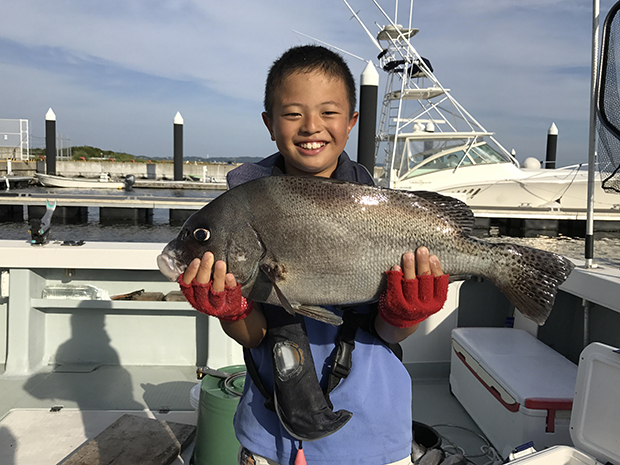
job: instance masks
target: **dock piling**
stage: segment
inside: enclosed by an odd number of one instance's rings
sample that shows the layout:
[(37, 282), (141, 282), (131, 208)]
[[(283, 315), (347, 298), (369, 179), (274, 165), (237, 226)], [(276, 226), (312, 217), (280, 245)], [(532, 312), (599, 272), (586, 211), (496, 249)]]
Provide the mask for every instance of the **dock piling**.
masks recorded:
[(0, 205), (0, 222), (20, 222), (24, 221), (24, 209), (22, 205)]
[(52, 175), (56, 175), (56, 116), (51, 107), (50, 107), (45, 116), (46, 124), (45, 123), (46, 152), (46, 173)]
[(106, 225), (113, 225), (120, 224), (127, 225), (148, 224), (152, 224), (153, 216), (153, 208), (133, 208), (111, 207), (100, 207), (100, 223)]
[(174, 167), (174, 181), (183, 181), (183, 119), (179, 111), (177, 112), (174, 118), (173, 141), (173, 146), (174, 155), (173, 153)]
[[(62, 207), (57, 207), (52, 218), (52, 224), (80, 224), (88, 222), (88, 208), (81, 206), (60, 206)], [(28, 219), (37, 218), (42, 218), (46, 211), (46, 207), (43, 205), (28, 205), (27, 208)]]
[(545, 168), (550, 169), (556, 169), (557, 138), (558, 140), (558, 129), (554, 122), (552, 124), (548, 131), (547, 142), (546, 155), (546, 159)]
[(379, 80), (379, 75), (373, 64), (370, 61), (361, 75), (360, 84), (359, 120), (358, 129), (358, 150), (357, 161), (368, 169), (371, 174), (374, 173), (375, 161), (376, 118)]
[(179, 210), (169, 209), (169, 222), (171, 226), (182, 226), (189, 217), (193, 214), (199, 210)]

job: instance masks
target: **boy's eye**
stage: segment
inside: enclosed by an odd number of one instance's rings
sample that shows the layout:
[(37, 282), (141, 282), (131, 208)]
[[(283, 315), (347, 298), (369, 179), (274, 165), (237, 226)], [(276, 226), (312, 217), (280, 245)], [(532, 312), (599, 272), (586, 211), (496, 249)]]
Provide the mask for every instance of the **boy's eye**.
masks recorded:
[(334, 105), (328, 105), (324, 107), (323, 106), (322, 113), (323, 115), (330, 116), (336, 116), (341, 114), (343, 109), (339, 107)]

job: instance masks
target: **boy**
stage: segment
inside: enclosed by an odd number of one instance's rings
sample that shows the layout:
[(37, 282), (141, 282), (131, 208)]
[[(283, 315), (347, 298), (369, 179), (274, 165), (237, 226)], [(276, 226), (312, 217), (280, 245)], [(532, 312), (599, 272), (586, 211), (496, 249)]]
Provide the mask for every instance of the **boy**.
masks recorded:
[[(302, 444), (306, 458), (311, 464), (402, 465), (410, 464), (412, 433), (411, 404), (411, 380), (405, 368), (387, 345), (402, 341), (417, 329), (419, 322), (440, 309), (446, 297), (433, 309), (394, 310), (391, 289), (404, 287), (416, 281), (416, 267), (418, 276), (431, 275), (430, 279), (441, 280), (447, 292), (447, 280), (437, 258), (422, 247), (415, 253), (404, 253), (402, 267), (394, 266), (388, 273), (388, 291), (380, 305), (356, 308), (359, 313), (368, 313), (369, 328), (355, 331), (355, 350), (350, 374), (329, 394), (334, 408), (352, 411), (353, 417), (338, 431), (322, 439)], [(309, 175), (373, 184), (372, 176), (361, 166), (350, 160), (344, 150), (350, 132), (357, 120), (354, 80), (347, 65), (340, 56), (321, 46), (302, 46), (289, 49), (272, 65), (266, 82), (263, 120), (279, 152), (255, 164), (245, 164), (229, 173), (228, 181), (231, 188), (255, 178), (274, 174)], [(235, 432), (242, 446), (239, 456), (239, 464), (293, 464), (300, 444), (283, 427), (275, 413), (265, 407), (265, 399), (252, 379), (247, 376), (245, 391), (235, 415)], [(267, 329), (266, 317), (285, 310), (272, 306), (251, 304), (227, 315), (220, 321), (224, 331), (246, 348), (250, 348), (259, 375), (266, 388), (272, 390), (273, 374), (270, 349), (265, 340)], [(305, 317), (305, 324), (318, 377), (325, 383), (325, 375), (331, 368), (340, 329)], [(208, 251), (201, 260), (197, 258), (188, 267), (182, 278), (182, 288), (212, 282), (213, 291), (217, 293), (237, 286), (235, 277), (227, 271), (223, 261), (214, 262), (213, 255)]]

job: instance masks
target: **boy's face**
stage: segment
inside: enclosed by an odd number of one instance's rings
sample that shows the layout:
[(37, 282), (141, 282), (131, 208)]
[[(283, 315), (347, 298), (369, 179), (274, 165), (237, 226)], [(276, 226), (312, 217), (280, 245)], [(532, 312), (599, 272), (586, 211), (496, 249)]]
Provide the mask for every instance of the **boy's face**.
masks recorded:
[(350, 131), (356, 123), (358, 116), (356, 111), (351, 119), (345, 84), (342, 79), (330, 77), (319, 71), (314, 71), (309, 73), (293, 73), (285, 79), (282, 86), (274, 94), (273, 116), (263, 113), (263, 120), (284, 159), (287, 174), (321, 176), (330, 177), (337, 165), (338, 158), (347, 143)]

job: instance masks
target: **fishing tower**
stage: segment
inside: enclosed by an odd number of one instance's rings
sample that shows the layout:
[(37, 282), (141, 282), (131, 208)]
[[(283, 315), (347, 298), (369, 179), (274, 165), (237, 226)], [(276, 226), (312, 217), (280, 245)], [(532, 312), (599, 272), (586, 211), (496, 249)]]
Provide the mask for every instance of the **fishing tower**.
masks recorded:
[[(393, 21), (376, 0), (372, 0), (388, 22), (375, 37), (366, 27), (347, 2), (343, 0), (360, 23), (380, 52), (377, 57), (378, 67), (386, 73), (387, 77), (375, 144), (375, 164), (384, 161), (385, 172), (379, 181), (381, 185), (392, 188), (400, 181), (410, 176), (424, 172), (419, 165), (438, 153), (447, 154), (431, 161), (427, 169), (437, 170), (437, 163), (456, 168), (466, 163), (476, 163), (475, 158), (496, 157), (501, 153), (501, 157), (518, 164), (515, 158), (493, 138), (493, 133), (489, 132), (464, 109), (434, 75), (430, 61), (420, 55), (411, 43), (411, 39), (420, 31), (412, 27), (413, 1), (411, 1), (407, 28), (397, 23), (398, 4), (397, 2)], [(484, 137), (493, 142), (496, 149), (487, 149), (488, 145)], [(449, 152), (456, 154), (450, 159)]]

